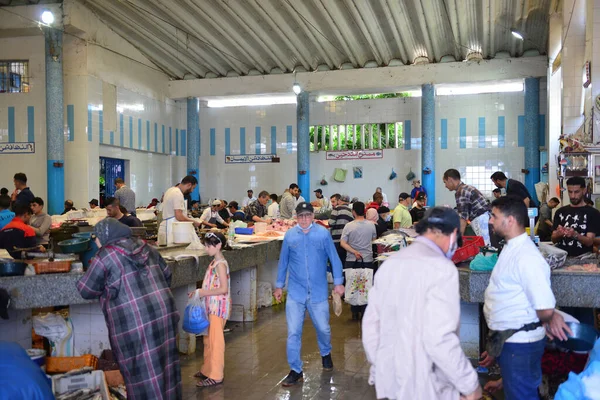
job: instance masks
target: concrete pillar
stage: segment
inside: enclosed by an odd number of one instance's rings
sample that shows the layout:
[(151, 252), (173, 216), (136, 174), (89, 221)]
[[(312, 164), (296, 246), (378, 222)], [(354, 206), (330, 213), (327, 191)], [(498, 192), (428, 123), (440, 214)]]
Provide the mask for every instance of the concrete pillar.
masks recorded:
[[(199, 117), (199, 99), (196, 97), (188, 97), (187, 102), (187, 174), (194, 176), (200, 181), (199, 175), (200, 140)], [(192, 200), (200, 200), (199, 190), (200, 182), (199, 183), (191, 194)]]
[(309, 115), (309, 93), (303, 91), (297, 95), (297, 107), (296, 111), (297, 119), (297, 163), (298, 185), (302, 192), (303, 197), (306, 199), (311, 199), (310, 180), (310, 156)]
[(431, 173), (422, 173), (421, 181), (427, 192), (428, 196), (427, 204), (430, 206), (435, 206), (435, 90), (433, 84), (424, 84), (422, 87), (421, 108), (422, 130), (422, 142), (421, 159), (422, 169)]
[(524, 127), (524, 167), (530, 172), (525, 175), (525, 185), (533, 198), (537, 200), (534, 185), (540, 181), (540, 163), (539, 140), (539, 78), (525, 78), (525, 108), (524, 112), (525, 116)]
[(46, 98), (47, 157), (47, 189), (48, 193), (47, 206), (47, 211), (49, 215), (60, 214), (64, 208), (65, 193), (64, 168), (64, 112), (63, 79), (63, 35), (62, 30), (44, 27), (45, 41)]

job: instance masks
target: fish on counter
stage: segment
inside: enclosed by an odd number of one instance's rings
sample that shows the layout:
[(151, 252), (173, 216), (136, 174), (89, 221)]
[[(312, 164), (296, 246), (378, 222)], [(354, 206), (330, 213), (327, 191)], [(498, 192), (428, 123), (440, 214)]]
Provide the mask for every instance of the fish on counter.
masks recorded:
[(593, 273), (600, 272), (600, 269), (597, 264), (593, 263), (587, 263), (589, 264), (584, 264), (578, 265), (580, 264), (571, 265), (562, 269), (562, 270), (566, 271), (575, 272), (589, 272)]

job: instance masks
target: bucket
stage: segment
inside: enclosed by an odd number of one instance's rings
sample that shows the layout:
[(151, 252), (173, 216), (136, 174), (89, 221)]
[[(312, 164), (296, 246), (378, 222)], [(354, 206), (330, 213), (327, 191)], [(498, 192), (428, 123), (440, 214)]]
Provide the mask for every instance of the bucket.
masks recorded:
[(191, 235), (196, 235), (192, 222), (181, 222), (177, 221), (172, 223), (173, 231), (173, 243), (178, 244), (187, 244), (191, 243)]
[(263, 222), (255, 222), (254, 227), (254, 233), (259, 233), (266, 232), (267, 228), (267, 223)]
[(96, 240), (91, 240), (93, 232), (81, 232), (79, 233), (74, 233), (72, 236), (75, 238), (86, 238), (90, 239), (90, 244), (89, 248), (86, 252), (81, 255), (81, 260), (85, 269), (88, 267), (91, 259), (95, 256), (99, 249), (95, 241)]

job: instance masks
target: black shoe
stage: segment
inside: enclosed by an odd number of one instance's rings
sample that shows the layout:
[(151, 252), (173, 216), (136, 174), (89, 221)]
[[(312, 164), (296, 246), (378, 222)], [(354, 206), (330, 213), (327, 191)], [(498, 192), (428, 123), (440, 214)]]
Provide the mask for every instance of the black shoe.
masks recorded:
[(284, 387), (289, 387), (295, 385), (300, 382), (303, 382), (303, 372), (299, 373), (293, 370), (291, 370), (287, 377), (283, 380), (282, 385)]
[(332, 371), (334, 366), (332, 361), (331, 354), (329, 354), (325, 356), (322, 356), (322, 365), (324, 370), (327, 371)]

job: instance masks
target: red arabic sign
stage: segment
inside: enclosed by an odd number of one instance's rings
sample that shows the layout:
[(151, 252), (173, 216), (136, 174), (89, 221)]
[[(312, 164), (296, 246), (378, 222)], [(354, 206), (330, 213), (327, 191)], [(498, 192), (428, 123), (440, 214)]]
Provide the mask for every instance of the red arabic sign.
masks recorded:
[(349, 150), (347, 151), (326, 151), (326, 160), (340, 160), (361, 159), (365, 160), (374, 159), (383, 159), (383, 150)]

